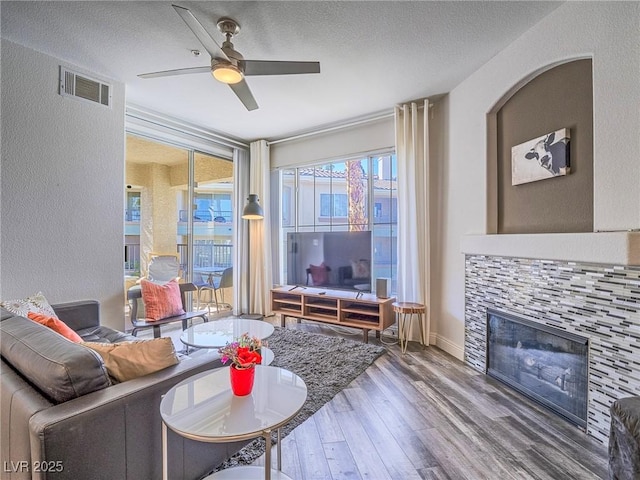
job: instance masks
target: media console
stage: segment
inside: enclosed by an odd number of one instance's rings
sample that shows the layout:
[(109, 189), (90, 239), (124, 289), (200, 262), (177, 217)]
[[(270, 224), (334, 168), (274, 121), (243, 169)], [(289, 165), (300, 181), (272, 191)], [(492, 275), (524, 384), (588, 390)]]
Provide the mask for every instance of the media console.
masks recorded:
[(380, 332), (396, 323), (392, 305), (396, 298), (392, 297), (383, 299), (370, 294), (351, 291), (333, 290), (318, 288), (286, 286), (271, 289), (271, 305), (273, 312), (281, 315), (281, 326), (285, 327), (285, 320), (287, 316), (330, 324), (363, 329), (363, 342), (368, 343), (368, 330), (374, 330), (379, 337)]

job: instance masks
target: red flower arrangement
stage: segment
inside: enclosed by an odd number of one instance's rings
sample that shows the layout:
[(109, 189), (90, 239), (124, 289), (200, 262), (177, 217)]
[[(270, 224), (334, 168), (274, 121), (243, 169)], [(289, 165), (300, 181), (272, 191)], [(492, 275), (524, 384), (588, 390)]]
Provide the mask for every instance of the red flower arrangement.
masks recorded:
[(245, 369), (253, 367), (257, 364), (261, 363), (262, 359), (260, 351), (262, 344), (261, 340), (256, 337), (250, 337), (248, 333), (244, 333), (237, 341), (229, 343), (226, 346), (219, 349), (219, 353), (221, 356), (221, 363), (226, 364), (229, 360), (238, 369)]

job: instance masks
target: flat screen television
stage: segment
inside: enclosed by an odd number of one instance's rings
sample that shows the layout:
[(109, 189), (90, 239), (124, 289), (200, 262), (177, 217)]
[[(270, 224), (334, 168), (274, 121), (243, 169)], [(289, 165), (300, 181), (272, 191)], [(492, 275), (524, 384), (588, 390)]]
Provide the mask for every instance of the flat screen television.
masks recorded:
[(289, 232), (287, 238), (287, 284), (292, 285), (371, 292), (372, 285), (371, 278), (372, 256), (372, 236), (371, 231), (334, 231), (332, 232)]

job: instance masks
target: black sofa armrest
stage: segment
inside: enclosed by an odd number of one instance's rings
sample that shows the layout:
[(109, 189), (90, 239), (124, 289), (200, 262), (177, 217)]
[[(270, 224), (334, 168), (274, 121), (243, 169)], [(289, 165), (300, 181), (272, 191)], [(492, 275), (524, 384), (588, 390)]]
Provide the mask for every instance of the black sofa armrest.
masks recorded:
[[(0, 428), (0, 459), (2, 466), (10, 465), (12, 460), (16, 466), (20, 461), (29, 461), (31, 454), (29, 432), (27, 426), (30, 418), (34, 413), (49, 408), (54, 405), (33, 388), (20, 374), (15, 371), (11, 365), (0, 359), (0, 400), (2, 420), (2, 428)], [(0, 476), (3, 480), (31, 480), (31, 473), (25, 469), (16, 469), (21, 471), (8, 473), (2, 472)]]
[(55, 312), (63, 322), (75, 331), (100, 325), (100, 306), (98, 301), (92, 300), (83, 300), (52, 305)]
[[(172, 386), (197, 373), (221, 366), (220, 360), (210, 351), (202, 355), (186, 358), (176, 365), (143, 377), (127, 381), (35, 413), (29, 423), (32, 462), (62, 460), (65, 466), (62, 472), (48, 474), (46, 479), (63, 479), (96, 478), (96, 471), (101, 478), (144, 479), (159, 479), (162, 475), (162, 455), (160, 402), (163, 396)], [(228, 444), (202, 443), (184, 438), (168, 430), (168, 455), (169, 478), (178, 479), (201, 478), (248, 442), (239, 442)]]

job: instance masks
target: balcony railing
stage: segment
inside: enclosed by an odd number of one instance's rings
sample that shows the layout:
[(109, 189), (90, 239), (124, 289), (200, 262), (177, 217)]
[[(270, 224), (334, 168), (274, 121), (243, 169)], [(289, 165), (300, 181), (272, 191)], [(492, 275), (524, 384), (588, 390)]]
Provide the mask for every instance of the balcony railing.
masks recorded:
[[(227, 244), (201, 243), (194, 244), (194, 268), (231, 267), (233, 262), (233, 245)], [(125, 262), (124, 266), (125, 274), (132, 275), (140, 275), (140, 245), (129, 243), (125, 245)], [(188, 246), (185, 244), (177, 244), (177, 251), (184, 275), (187, 276), (189, 269), (187, 265), (188, 251)]]
[[(194, 222), (204, 222), (227, 223), (231, 223), (233, 218), (231, 211), (216, 211), (208, 210), (198, 209), (193, 211), (193, 218)], [(185, 210), (179, 210), (179, 222), (186, 222), (188, 218), (188, 212)]]
[[(226, 244), (202, 243), (194, 244), (193, 265), (195, 269), (201, 268), (222, 267), (231, 267), (233, 263), (233, 258), (232, 253), (233, 245)], [(187, 266), (187, 257), (188, 249), (186, 244), (178, 244), (177, 247), (180, 258), (180, 262), (186, 274), (188, 270)]]

